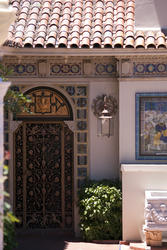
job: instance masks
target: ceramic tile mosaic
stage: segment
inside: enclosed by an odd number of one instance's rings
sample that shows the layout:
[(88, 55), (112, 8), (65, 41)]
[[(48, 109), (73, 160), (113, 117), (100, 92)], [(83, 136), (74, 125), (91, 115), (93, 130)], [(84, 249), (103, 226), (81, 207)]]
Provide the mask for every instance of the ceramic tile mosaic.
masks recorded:
[(134, 63), (133, 70), (133, 75), (136, 76), (148, 76), (146, 77), (151, 76), (159, 76), (163, 77), (164, 75), (166, 78), (167, 74), (167, 64), (163, 62), (161, 63), (157, 62), (159, 63)]
[(81, 177), (86, 177), (87, 175), (87, 168), (78, 168), (78, 176)]
[(77, 119), (86, 119), (87, 115), (87, 110), (85, 109), (77, 109)]
[(167, 159), (167, 93), (137, 93), (136, 96), (136, 159), (147, 159), (160, 160)]
[(22, 64), (24, 63), (18, 64), (14, 64), (10, 63), (9, 65), (8, 63), (4, 65), (8, 68), (7, 69), (12, 71), (11, 77), (12, 76), (17, 76), (21, 77), (27, 75), (32, 76), (36, 76), (37, 74), (37, 65), (35, 64)]
[(100, 64), (95, 63), (95, 74), (98, 75), (115, 75), (116, 73), (116, 66), (113, 62), (113, 64), (106, 64), (102, 63), (104, 64), (100, 63)]
[(60, 64), (50, 64), (50, 76), (59, 76), (64, 75), (62, 76), (67, 75), (81, 75), (82, 72), (81, 67), (81, 63), (77, 64), (76, 63), (74, 64), (70, 63), (66, 64), (62, 64), (58, 63)]
[(77, 134), (77, 141), (81, 143), (82, 142), (87, 142), (87, 134), (85, 131), (84, 133), (80, 132), (78, 133)]
[(87, 152), (87, 145), (85, 144), (78, 144), (77, 147), (77, 153), (80, 154), (86, 154)]

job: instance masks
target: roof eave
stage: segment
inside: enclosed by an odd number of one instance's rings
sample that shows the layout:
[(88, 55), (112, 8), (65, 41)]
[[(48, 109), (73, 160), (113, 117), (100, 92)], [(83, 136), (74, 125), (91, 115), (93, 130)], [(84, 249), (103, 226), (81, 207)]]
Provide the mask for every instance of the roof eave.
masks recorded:
[(81, 57), (86, 56), (86, 57), (91, 56), (105, 56), (120, 57), (124, 56), (128, 57), (135, 56), (140, 56), (144, 55), (149, 56), (166, 56), (167, 54), (167, 49), (151, 49), (137, 48), (139, 49), (131, 48), (112, 48), (114, 49), (108, 48), (110, 49), (104, 48), (94, 48), (90, 48), (86, 49), (86, 48), (82, 49), (82, 48), (77, 49), (69, 48), (19, 48), (5, 47), (1, 47), (0, 50), (0, 56), (8, 55), (23, 56), (21, 55), (28, 56), (83, 56)]

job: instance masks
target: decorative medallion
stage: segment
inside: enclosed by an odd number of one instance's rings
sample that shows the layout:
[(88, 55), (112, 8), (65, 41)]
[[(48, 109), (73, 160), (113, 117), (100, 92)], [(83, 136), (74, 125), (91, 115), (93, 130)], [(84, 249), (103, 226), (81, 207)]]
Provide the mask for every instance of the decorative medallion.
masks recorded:
[(155, 65), (153, 64), (148, 64), (146, 70), (147, 72), (151, 73), (155, 71)]
[(101, 75), (111, 75), (111, 74), (115, 75), (116, 71), (116, 66), (114, 62), (112, 63), (107, 63), (109, 64), (105, 63), (102, 64), (101, 62), (100, 64), (96, 63), (95, 66), (95, 70), (96, 74)]
[(166, 65), (164, 64), (158, 64), (157, 67), (157, 71), (160, 72), (165, 72), (166, 70)]
[(76, 74), (77, 73), (81, 72), (80, 71), (80, 69), (79, 65), (75, 64), (71, 66), (71, 72)]
[(53, 65), (51, 69), (53, 73), (57, 73), (56, 74), (60, 72), (61, 68), (60, 70), (60, 65), (56, 64), (54, 65)]
[(112, 64), (108, 64), (107, 66), (106, 64), (106, 71), (107, 73), (111, 73), (115, 71), (114, 66)]
[(23, 63), (24, 64), (8, 64), (4, 65), (9, 69), (7, 70), (11, 70), (12, 72), (11, 76), (15, 76), (22, 77), (26, 75), (34, 75), (32, 76), (36, 75), (36, 65), (34, 64), (30, 64), (32, 63), (27, 64)]
[(73, 64), (71, 63), (65, 64), (61, 63), (57, 64), (53, 63), (55, 64), (50, 64), (50, 75), (54, 76), (55, 75), (59, 76), (70, 75), (80, 75), (81, 73), (81, 63), (75, 64), (77, 63)]
[(157, 63), (159, 64), (153, 63), (148, 63), (144, 64), (140, 63), (134, 63), (134, 75), (138, 76), (140, 75), (149, 77), (148, 76), (152, 77), (150, 76), (161, 76), (159, 77), (166, 76), (167, 74), (167, 64), (163, 63)]
[(96, 72), (100, 74), (103, 74), (101, 73), (105, 72), (105, 65), (101, 64), (97, 64), (96, 67)]
[(70, 70), (70, 66), (67, 64), (63, 64), (61, 67), (61, 71), (64, 73), (68, 73)]
[(145, 68), (144, 64), (137, 64), (136, 67), (136, 72), (140, 73), (144, 73), (145, 69)]
[(26, 72), (28, 73), (32, 73), (36, 70), (35, 69), (34, 65), (30, 64), (29, 64), (27, 65), (26, 66)]
[(19, 73), (24, 73), (25, 71), (25, 66), (20, 64), (21, 65), (17, 65), (16, 68), (16, 72)]

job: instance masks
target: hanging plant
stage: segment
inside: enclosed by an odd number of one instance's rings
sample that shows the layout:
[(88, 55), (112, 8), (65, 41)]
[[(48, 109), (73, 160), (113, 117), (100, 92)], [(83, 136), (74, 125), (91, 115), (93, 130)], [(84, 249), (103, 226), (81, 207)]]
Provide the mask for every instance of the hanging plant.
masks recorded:
[(6, 111), (8, 111), (12, 112), (14, 116), (18, 113), (23, 112), (29, 112), (28, 103), (31, 103), (31, 100), (29, 96), (25, 95), (16, 87), (11, 87), (7, 92), (4, 98), (4, 107)]
[[(31, 103), (31, 100), (29, 96), (25, 95), (21, 92), (17, 86), (13, 86), (9, 88), (4, 98), (4, 105), (5, 111), (8, 111), (13, 113), (14, 117), (15, 117), (17, 113), (24, 112), (29, 112), (28, 103)], [(5, 65), (0, 64), (0, 81), (8, 81), (7, 77), (9, 77), (13, 72), (13, 70), (9, 68), (4, 66)]]

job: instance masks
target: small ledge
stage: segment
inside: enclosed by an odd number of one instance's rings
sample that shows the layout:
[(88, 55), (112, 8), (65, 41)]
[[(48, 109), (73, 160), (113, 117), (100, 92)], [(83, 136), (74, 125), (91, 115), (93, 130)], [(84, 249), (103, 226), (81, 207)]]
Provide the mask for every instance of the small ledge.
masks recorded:
[(167, 164), (122, 164), (121, 166), (121, 170), (123, 173), (130, 172), (167, 172)]

